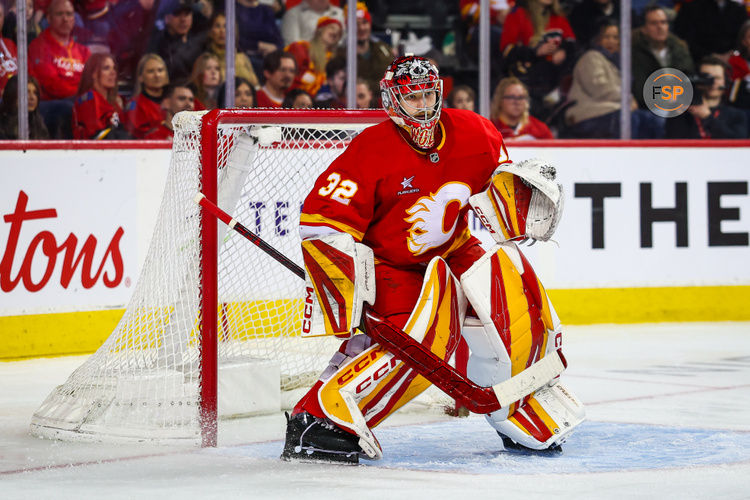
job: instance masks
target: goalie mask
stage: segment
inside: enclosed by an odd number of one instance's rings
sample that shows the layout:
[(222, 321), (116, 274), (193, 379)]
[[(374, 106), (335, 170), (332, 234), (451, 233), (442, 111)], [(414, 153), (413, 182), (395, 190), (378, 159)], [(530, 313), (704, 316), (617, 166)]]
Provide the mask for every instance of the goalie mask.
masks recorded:
[(382, 101), (384, 108), (391, 119), (408, 133), (414, 145), (421, 149), (428, 149), (434, 146), (435, 140), (435, 131), (440, 115), (442, 103), (442, 82), (439, 77), (437, 68), (425, 58), (411, 55), (396, 58), (390, 65), (380, 83)]

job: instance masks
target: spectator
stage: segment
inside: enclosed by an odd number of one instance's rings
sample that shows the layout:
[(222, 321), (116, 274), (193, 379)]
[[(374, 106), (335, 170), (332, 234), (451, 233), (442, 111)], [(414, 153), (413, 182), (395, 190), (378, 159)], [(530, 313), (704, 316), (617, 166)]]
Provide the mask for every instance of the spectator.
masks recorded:
[(176, 83), (168, 86), (165, 90), (165, 96), (162, 105), (165, 110), (165, 127), (159, 131), (159, 136), (152, 138), (172, 139), (173, 135), (173, 119), (176, 114), (182, 111), (194, 111), (194, 95), (192, 90), (187, 83)]
[(220, 70), (220, 62), (216, 55), (207, 52), (200, 55), (196, 61), (190, 79), (190, 83), (193, 88), (194, 96), (194, 107), (196, 111), (216, 109), (217, 105), (218, 91), (223, 82)]
[(192, 14), (192, 25), (191, 30), (196, 33), (205, 32), (209, 29), (210, 21), (213, 15), (213, 6), (214, 0), (188, 0), (186, 3), (181, 0), (160, 0), (156, 15), (157, 19), (156, 23), (157, 29), (161, 30), (165, 27), (167, 22), (166, 17), (177, 8), (179, 4), (185, 3), (191, 8)]
[(283, 16), (281, 26), (281, 31), (285, 46), (300, 40), (311, 40), (317, 28), (318, 20), (322, 17), (327, 17), (336, 19), (343, 25), (344, 20), (342, 8), (331, 5), (330, 0), (303, 0), (300, 4), (289, 9)]
[(136, 79), (133, 97), (126, 108), (126, 124), (131, 135), (138, 139), (145, 139), (164, 138), (165, 120), (166, 116), (161, 104), (164, 95), (165, 87), (170, 83), (165, 62), (158, 54), (148, 53), (141, 58), (136, 69)]
[(236, 17), (239, 28), (238, 33), (239, 49), (248, 55), (250, 59), (256, 74), (261, 73), (263, 61), (266, 55), (274, 51), (283, 49), (285, 45), (273, 11), (269, 6), (256, 0), (237, 0), (236, 7)]
[(50, 26), (30, 43), (28, 52), (29, 74), (39, 81), (41, 95), (40, 110), (52, 138), (61, 139), (72, 139), (71, 122), (73, 100), (79, 85), (84, 66), (90, 55), (90, 51), (87, 47), (77, 43), (71, 36), (74, 26), (74, 9), (70, 0), (52, 0), (47, 9), (47, 18)]
[(345, 94), (346, 76), (346, 59), (339, 57), (334, 57), (325, 65), (326, 81), (314, 97), (314, 103), (316, 108), (328, 108), (337, 109), (346, 108), (346, 98)]
[(167, 65), (170, 80), (185, 80), (189, 78), (196, 59), (202, 52), (206, 37), (205, 33), (192, 34), (191, 30), (193, 23), (192, 0), (178, 0), (172, 4), (172, 8), (165, 16), (165, 30), (157, 31), (153, 36), (149, 45), (148, 52), (157, 53), (164, 59)]
[(667, 120), (666, 127), (666, 138), (703, 139), (739, 139), (748, 137), (748, 129), (745, 114), (741, 111), (723, 102), (724, 98), (724, 91), (729, 70), (728, 66), (720, 59), (714, 56), (708, 56), (699, 63), (699, 74), (706, 76), (711, 80), (710, 84), (694, 86), (694, 92), (699, 93), (694, 101), (700, 103), (689, 106), (688, 111), (677, 117)]
[(117, 29), (109, 30), (107, 42), (118, 64), (119, 73), (118, 78), (120, 85), (132, 89), (134, 85), (133, 80), (137, 70), (137, 66), (149, 43), (149, 35), (153, 27), (156, 14), (155, 5), (156, 0), (119, 0), (115, 3), (111, 3), (111, 19), (116, 20)]
[(113, 26), (113, 21), (117, 20), (111, 18), (111, 6), (109, 0), (76, 0), (76, 9), (81, 17), (83, 25), (78, 41), (88, 46), (94, 52), (108, 51), (107, 40), (109, 34)]
[(750, 127), (750, 20), (744, 23), (738, 36), (737, 48), (729, 59), (729, 63), (732, 70), (731, 78), (732, 82), (729, 98), (730, 102), (735, 106), (744, 110), (748, 119), (748, 124)]
[[(469, 62), (477, 65), (479, 57), (479, 20), (480, 0), (460, 0), (459, 5), (460, 16), (464, 41), (456, 47), (460, 63)], [(502, 57), (500, 50), (500, 42), (504, 23), (510, 10), (510, 5), (514, 4), (515, 0), (489, 0), (490, 14), (490, 65), (491, 79), (500, 73)]]
[[(11, 0), (5, 4), (8, 10), (5, 11), (5, 22), (2, 28), (2, 37), (14, 40), (17, 40), (17, 19), (16, 0)], [(39, 20), (42, 14), (38, 17), (35, 16), (36, 12), (34, 6), (34, 0), (26, 0), (27, 37), (27, 43), (31, 42), (40, 34), (42, 30), (39, 24)]]
[[(4, 88), (8, 80), (17, 73), (17, 51), (15, 43), (11, 39), (0, 36), (0, 98), (2, 97)], [(0, 2), (0, 31), (4, 25), (5, 13), (5, 8)]]
[(356, 91), (356, 105), (358, 109), (378, 108), (370, 83), (364, 79), (357, 79), (355, 91)]
[(318, 25), (312, 41), (303, 40), (294, 42), (284, 49), (295, 57), (297, 70), (296, 76), (292, 88), (301, 88), (311, 95), (315, 95), (323, 84), (326, 78), (325, 68), (342, 36), (342, 23), (336, 19), (322, 16), (318, 21)]
[(289, 91), (286, 95), (280, 107), (290, 109), (308, 109), (313, 108), (313, 99), (308, 93), (301, 89), (297, 88)]
[(519, 0), (515, 8), (508, 14), (503, 30), (500, 44), (508, 74), (521, 80), (529, 89), (531, 101), (531, 109), (536, 113), (544, 112), (545, 108), (552, 108), (559, 100), (559, 96), (556, 92), (562, 78), (572, 67), (572, 58), (575, 48), (575, 36), (566, 18), (562, 15), (558, 0)]
[(266, 107), (275, 108), (280, 108), (286, 94), (290, 89), (296, 74), (296, 61), (293, 55), (284, 51), (276, 51), (267, 55), (264, 61), (263, 67), (264, 85), (256, 92), (257, 100), (257, 106), (262, 108)]
[[(211, 24), (206, 51), (217, 56), (220, 64), (221, 80), (225, 82), (226, 76), (226, 17), (223, 12), (219, 12), (214, 15)], [(241, 52), (237, 52), (235, 58), (235, 76), (242, 78), (250, 82), (254, 88), (259, 86), (259, 82), (250, 60), (247, 55)]]
[[(15, 75), (9, 79), (5, 87), (4, 97), (0, 102), (0, 139), (16, 140), (19, 138), (18, 131), (18, 77)], [(28, 80), (28, 117), (29, 139), (34, 140), (49, 139), (49, 134), (39, 110), (38, 105), (40, 101), (40, 88), (38, 83), (35, 78), (30, 76)]]
[(731, 0), (694, 0), (683, 3), (674, 21), (674, 32), (688, 44), (693, 60), (698, 61), (709, 55), (718, 55), (727, 58), (734, 47), (740, 28), (747, 18), (747, 13), (743, 5)]
[(491, 120), (505, 139), (550, 139), (554, 138), (549, 128), (542, 122), (529, 114), (529, 92), (519, 79), (514, 77), (508, 77), (501, 80), (495, 89), (491, 104)]
[(274, 13), (277, 18), (281, 18), (286, 10), (286, 0), (260, 0), (260, 4), (266, 5), (270, 7)]
[[(234, 108), (254, 108), (256, 101), (256, 92), (252, 85), (246, 80), (237, 76), (235, 79), (235, 91)], [(225, 98), (226, 96), (226, 89), (225, 84), (219, 87), (218, 100), (219, 104), (224, 108), (229, 108)]]
[[(620, 122), (621, 78), (619, 66), (619, 54), (620, 48), (619, 27), (616, 20), (605, 18), (599, 24), (599, 33), (594, 39), (592, 48), (583, 54), (576, 64), (573, 73), (572, 85), (569, 94), (569, 99), (575, 103), (566, 110), (567, 131), (570, 136), (578, 138), (618, 138), (620, 134)], [(637, 104), (631, 95), (632, 104), (631, 109), (637, 108)]]
[[(395, 52), (390, 46), (374, 37), (372, 33), (372, 20), (371, 15), (364, 2), (357, 2), (357, 11), (356, 15), (357, 23), (357, 77), (367, 80), (371, 88), (377, 88), (383, 75), (384, 69), (388, 67), (395, 57)], [(346, 50), (344, 46), (339, 49), (338, 56), (346, 57)]]
[(469, 85), (456, 85), (448, 96), (447, 100), (449, 108), (463, 109), (471, 111), (475, 111), (476, 93)]
[(643, 97), (643, 89), (647, 79), (653, 72), (661, 68), (668, 67), (677, 69), (689, 75), (694, 72), (694, 65), (686, 44), (676, 36), (670, 33), (667, 15), (664, 9), (658, 6), (648, 6), (644, 12), (644, 24), (640, 29), (633, 32), (632, 41), (632, 68), (633, 82), (632, 93), (638, 102), (640, 108), (645, 109), (646, 107)]
[(91, 139), (95, 140), (110, 139), (123, 139), (130, 138), (125, 129), (123, 121), (122, 101), (117, 92), (117, 71), (115, 61), (111, 54), (95, 53), (87, 61), (82, 74), (72, 116), (73, 139)]
[(571, 26), (575, 34), (576, 39), (580, 46), (584, 48), (589, 48), (595, 37), (601, 34), (596, 30), (602, 18), (608, 18), (619, 22), (620, 14), (620, 5), (619, 0), (584, 0), (575, 5), (568, 17)]

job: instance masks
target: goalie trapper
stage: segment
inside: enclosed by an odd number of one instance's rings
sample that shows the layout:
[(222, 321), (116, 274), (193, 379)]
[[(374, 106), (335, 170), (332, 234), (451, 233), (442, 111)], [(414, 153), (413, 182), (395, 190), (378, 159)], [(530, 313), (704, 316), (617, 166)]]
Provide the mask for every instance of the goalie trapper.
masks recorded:
[(358, 443), (359, 437), (343, 430), (331, 423), (327, 419), (316, 417), (306, 412), (290, 416), (286, 413), (287, 422), (286, 437), (284, 448), (280, 459), (287, 461), (299, 461), (354, 464), (359, 464), (359, 455), (364, 453)]

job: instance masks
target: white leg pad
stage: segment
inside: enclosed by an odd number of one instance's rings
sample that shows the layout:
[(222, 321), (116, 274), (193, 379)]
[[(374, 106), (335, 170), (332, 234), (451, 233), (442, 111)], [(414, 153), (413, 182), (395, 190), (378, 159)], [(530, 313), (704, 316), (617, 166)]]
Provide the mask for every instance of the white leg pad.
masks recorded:
[[(551, 430), (553, 434), (548, 439), (541, 441), (532, 436), (502, 414), (502, 410), (486, 415), (486, 418), (490, 425), (503, 435), (508, 437), (517, 443), (528, 448), (538, 450), (545, 449), (555, 444), (561, 444), (585, 418), (585, 411), (582, 404), (570, 390), (560, 383), (556, 383), (554, 386), (542, 388), (535, 393), (533, 397), (556, 424)], [(522, 406), (518, 411), (525, 417), (525, 410)]]

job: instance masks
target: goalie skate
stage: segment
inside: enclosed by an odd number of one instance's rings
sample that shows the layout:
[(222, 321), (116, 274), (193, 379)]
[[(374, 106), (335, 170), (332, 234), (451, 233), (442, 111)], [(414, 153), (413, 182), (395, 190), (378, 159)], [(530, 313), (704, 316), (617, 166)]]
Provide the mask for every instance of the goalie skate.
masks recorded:
[(337, 427), (326, 419), (316, 417), (306, 412), (291, 416), (287, 413), (287, 421), (286, 440), (282, 454), (280, 458), (286, 461), (302, 461), (349, 464), (359, 464), (359, 455), (364, 453), (358, 443), (359, 437)]
[(561, 454), (563, 450), (561, 446), (562, 442), (556, 443), (545, 449), (538, 450), (527, 447), (517, 443), (509, 437), (505, 436), (498, 431), (496, 431), (502, 441), (505, 451), (517, 454), (528, 455), (552, 455)]

